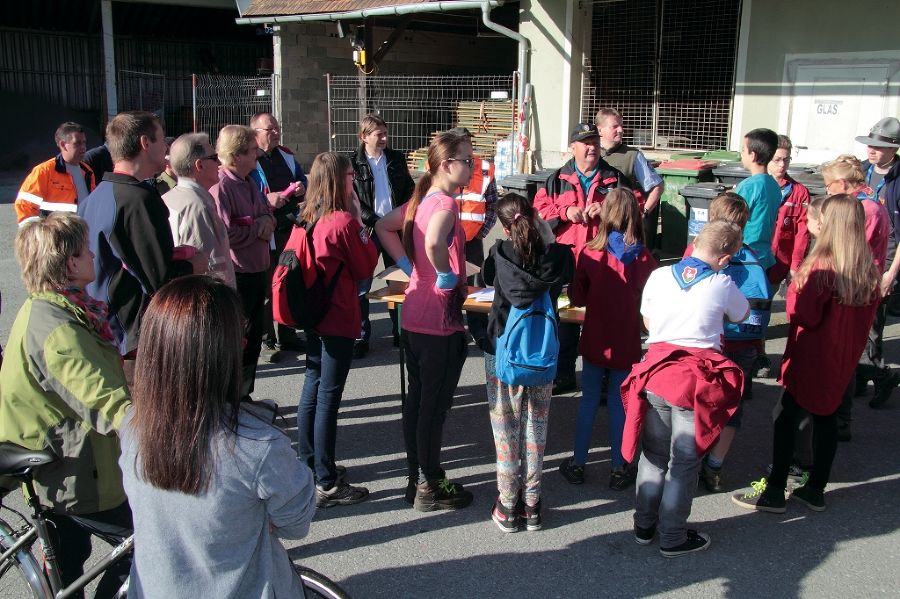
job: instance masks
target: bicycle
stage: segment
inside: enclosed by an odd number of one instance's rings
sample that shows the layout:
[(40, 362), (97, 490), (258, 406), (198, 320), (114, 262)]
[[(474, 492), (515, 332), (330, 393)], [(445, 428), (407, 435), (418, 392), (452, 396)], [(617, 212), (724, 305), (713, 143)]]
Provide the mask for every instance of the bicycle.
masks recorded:
[[(49, 510), (41, 504), (34, 490), (32, 470), (56, 461), (58, 457), (48, 452), (30, 450), (9, 442), (0, 442), (0, 476), (9, 476), (24, 484), (26, 491), (26, 502), (31, 511), (29, 518), (3, 503), (0, 495), (0, 507), (16, 515), (22, 524), (14, 527), (0, 516), (0, 597), (14, 599), (31, 597), (35, 599), (64, 599), (83, 589), (115, 563), (133, 552), (133, 535), (126, 539), (70, 585), (63, 588), (57, 563), (56, 550), (49, 537), (47, 515)], [(305, 598), (350, 599), (349, 595), (338, 585), (323, 575), (311, 569), (295, 565), (295, 569), (301, 581)], [(31, 551), (37, 540), (43, 558), (40, 563)], [(117, 599), (127, 597), (127, 580), (116, 594)]]
[[(0, 596), (13, 598), (30, 597), (37, 599), (65, 599), (82, 590), (92, 581), (121, 559), (133, 552), (133, 536), (126, 539), (70, 585), (63, 587), (58, 566), (56, 549), (50, 539), (47, 516), (49, 510), (41, 504), (34, 490), (32, 473), (33, 469), (53, 462), (58, 459), (55, 455), (45, 451), (35, 451), (4, 441), (0, 446), (0, 476), (8, 476), (19, 480), (26, 488), (25, 500), (32, 514), (28, 518), (0, 501), (0, 507), (18, 516), (22, 523), (17, 527), (0, 518)], [(43, 562), (38, 562), (32, 552), (34, 542), (38, 540)], [(116, 597), (126, 597), (127, 580), (119, 590)]]

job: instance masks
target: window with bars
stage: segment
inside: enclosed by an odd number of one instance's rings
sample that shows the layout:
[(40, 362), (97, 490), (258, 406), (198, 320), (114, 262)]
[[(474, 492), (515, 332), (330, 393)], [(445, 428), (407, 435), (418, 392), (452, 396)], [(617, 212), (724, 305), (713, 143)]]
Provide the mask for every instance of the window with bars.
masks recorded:
[(714, 149), (727, 147), (733, 91), (734, 69), (741, 0), (598, 0), (593, 2), (592, 41), (583, 81), (582, 118), (590, 122), (599, 107), (613, 107), (623, 114), (626, 142), (635, 146), (686, 149)]

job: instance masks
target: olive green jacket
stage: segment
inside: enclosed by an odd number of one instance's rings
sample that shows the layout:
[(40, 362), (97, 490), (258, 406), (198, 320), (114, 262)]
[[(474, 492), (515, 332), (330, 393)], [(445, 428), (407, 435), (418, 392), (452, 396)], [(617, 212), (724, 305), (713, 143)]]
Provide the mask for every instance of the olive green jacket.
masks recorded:
[(22, 306), (13, 325), (0, 369), (0, 440), (13, 442), (28, 448), (50, 451), (62, 459), (34, 471), (35, 485), (40, 500), (60, 513), (85, 514), (111, 509), (126, 501), (121, 472), (117, 463), (120, 451), (116, 432), (131, 402), (119, 354), (115, 346), (101, 338), (94, 330), (84, 311), (59, 293), (34, 293)]

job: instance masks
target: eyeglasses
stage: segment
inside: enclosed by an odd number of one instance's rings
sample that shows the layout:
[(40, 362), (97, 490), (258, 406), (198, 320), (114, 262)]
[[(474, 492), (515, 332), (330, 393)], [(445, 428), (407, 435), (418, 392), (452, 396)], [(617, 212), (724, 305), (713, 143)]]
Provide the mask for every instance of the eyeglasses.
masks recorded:
[(264, 131), (268, 133), (276, 133), (280, 132), (280, 128), (276, 127), (272, 127), (270, 128), (255, 128), (255, 131)]
[(786, 158), (774, 158), (773, 157), (772, 162), (778, 164), (788, 164), (793, 160), (789, 157), (784, 157)]
[(474, 159), (470, 158), (466, 159), (451, 158), (446, 161), (451, 162), (455, 161), (460, 162), (464, 164), (469, 168), (471, 169), (473, 167), (474, 163)]
[(201, 157), (201, 160), (211, 160), (219, 163), (219, 159), (217, 153), (214, 153), (209, 155)]

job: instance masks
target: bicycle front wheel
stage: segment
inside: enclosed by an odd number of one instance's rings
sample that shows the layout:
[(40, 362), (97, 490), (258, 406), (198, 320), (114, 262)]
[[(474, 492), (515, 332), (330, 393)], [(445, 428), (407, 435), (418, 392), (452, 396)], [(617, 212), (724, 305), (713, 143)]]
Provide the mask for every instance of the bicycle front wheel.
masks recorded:
[[(15, 553), (0, 563), (0, 597), (12, 599), (40, 599), (51, 598), (53, 594), (43, 573), (37, 561), (30, 551), (31, 543), (27, 543)], [(0, 555), (4, 554), (18, 539), (12, 528), (4, 521), (0, 519)]]
[(323, 575), (306, 567), (294, 566), (301, 580), (306, 599), (351, 599), (349, 595), (338, 585)]

